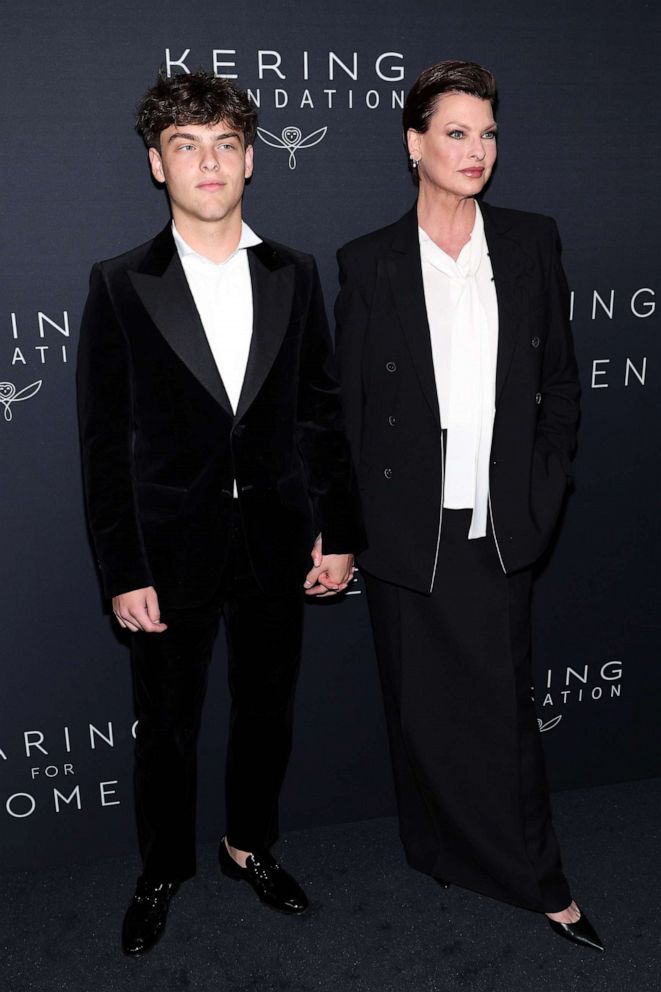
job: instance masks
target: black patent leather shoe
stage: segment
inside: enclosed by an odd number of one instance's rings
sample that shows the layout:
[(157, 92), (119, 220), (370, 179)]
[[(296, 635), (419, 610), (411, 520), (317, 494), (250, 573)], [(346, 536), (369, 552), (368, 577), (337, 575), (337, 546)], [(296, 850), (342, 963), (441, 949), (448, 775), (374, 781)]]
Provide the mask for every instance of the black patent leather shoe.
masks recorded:
[(273, 909), (289, 914), (302, 914), (308, 907), (308, 900), (302, 889), (292, 876), (287, 873), (274, 859), (269, 851), (250, 854), (244, 869), (230, 856), (224, 837), (220, 842), (218, 855), (221, 871), (229, 878), (248, 882), (263, 903)]
[(135, 956), (148, 952), (157, 943), (164, 931), (170, 902), (177, 890), (178, 884), (174, 882), (152, 883), (140, 876), (137, 883), (135, 893), (125, 915), (122, 930), (122, 948), (125, 954)]
[(585, 914), (581, 911), (580, 919), (574, 923), (564, 923), (552, 920), (547, 917), (548, 922), (555, 933), (574, 943), (591, 948), (600, 952), (604, 952), (605, 948), (602, 942)]

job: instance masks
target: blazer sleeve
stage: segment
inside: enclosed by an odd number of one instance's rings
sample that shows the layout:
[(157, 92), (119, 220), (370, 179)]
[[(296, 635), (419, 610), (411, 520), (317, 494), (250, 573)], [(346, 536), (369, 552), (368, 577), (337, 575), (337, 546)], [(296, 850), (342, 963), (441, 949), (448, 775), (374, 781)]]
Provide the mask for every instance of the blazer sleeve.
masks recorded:
[(78, 410), (83, 472), (88, 519), (105, 593), (110, 597), (152, 584), (152, 577), (145, 551), (138, 515), (133, 473), (132, 442), (133, 435), (131, 378), (128, 344), (116, 317), (109, 291), (99, 266), (94, 266), (90, 278), (90, 289), (81, 324), (77, 371)]
[(355, 466), (360, 465), (364, 402), (363, 379), (363, 351), (369, 314), (367, 303), (359, 287), (359, 282), (345, 250), (341, 248), (337, 254), (340, 289), (335, 305), (335, 342), (340, 378), (342, 403), (348, 436)]
[(579, 414), (580, 387), (569, 318), (569, 291), (561, 260), (561, 250), (559, 234), (555, 222), (551, 220), (549, 262), (547, 274), (547, 335), (544, 349), (541, 386), (542, 400), (536, 431), (536, 447), (542, 455), (553, 453), (558, 456), (565, 472), (569, 476), (571, 472), (571, 461), (575, 452)]
[(331, 339), (326, 316), (321, 286), (316, 265), (312, 259), (309, 274), (309, 292), (305, 313), (300, 362), (297, 410), (297, 443), (306, 471), (308, 492), (312, 502), (315, 530), (322, 535), (323, 553), (358, 553), (364, 549), (365, 543), (359, 501), (343, 419)]

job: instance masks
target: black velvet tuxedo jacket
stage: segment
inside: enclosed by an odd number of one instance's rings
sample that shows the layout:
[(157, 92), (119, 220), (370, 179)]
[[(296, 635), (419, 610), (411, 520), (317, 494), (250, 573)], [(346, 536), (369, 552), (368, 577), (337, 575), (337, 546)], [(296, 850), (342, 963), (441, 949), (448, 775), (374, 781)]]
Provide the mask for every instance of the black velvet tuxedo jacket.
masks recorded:
[[(379, 578), (421, 591), (430, 592), (437, 552), (443, 478), (440, 419), (423, 285), (416, 208), (394, 224), (349, 243), (338, 252), (341, 288), (336, 307), (336, 336), (346, 422), (359, 482), (368, 543), (360, 564)], [(579, 387), (568, 316), (569, 300), (556, 227), (551, 218), (480, 204), (498, 301), (498, 336), (495, 419), (490, 462), (490, 498), (493, 527), (503, 568), (508, 573), (531, 565), (546, 548), (557, 521), (566, 490), (576, 439)]]
[(316, 534), (322, 532), (324, 553), (352, 552), (362, 541), (349, 452), (341, 421), (339, 394), (318, 275), (312, 257), (268, 241), (247, 249), (253, 296), (253, 332), (245, 377), (236, 415), (232, 410), (197, 311), (168, 225), (155, 239), (127, 253), (94, 266), (81, 327), (78, 370), (79, 415), (88, 519), (107, 596), (153, 585), (162, 602), (177, 606), (197, 605), (215, 590), (228, 548), (234, 478), (237, 482), (241, 515), (252, 565), (261, 586), (275, 591), (301, 585), (311, 565), (310, 553)]

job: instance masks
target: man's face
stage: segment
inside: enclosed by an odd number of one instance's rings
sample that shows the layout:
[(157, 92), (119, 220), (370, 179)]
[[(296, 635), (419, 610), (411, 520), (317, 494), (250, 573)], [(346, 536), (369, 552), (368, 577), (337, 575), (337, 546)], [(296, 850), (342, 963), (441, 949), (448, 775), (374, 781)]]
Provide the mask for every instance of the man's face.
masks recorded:
[(209, 125), (190, 124), (169, 126), (160, 134), (160, 152), (153, 148), (148, 149), (153, 177), (159, 182), (166, 184), (171, 204), (173, 219), (179, 228), (201, 223), (216, 223), (240, 214), (240, 207), (245, 181), (253, 173), (253, 146), (244, 147), (243, 134), (223, 121)]

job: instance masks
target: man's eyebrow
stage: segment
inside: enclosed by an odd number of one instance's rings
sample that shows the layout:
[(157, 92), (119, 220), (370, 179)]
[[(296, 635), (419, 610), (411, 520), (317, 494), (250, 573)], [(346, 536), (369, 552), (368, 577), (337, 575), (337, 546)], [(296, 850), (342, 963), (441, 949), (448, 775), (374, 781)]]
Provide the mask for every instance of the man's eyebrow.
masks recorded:
[[(177, 131), (170, 135), (168, 139), (168, 144), (175, 140), (184, 139), (198, 143), (199, 143), (200, 139), (198, 135), (192, 133)], [(237, 132), (226, 132), (217, 134), (211, 136), (212, 140), (216, 141), (231, 138), (238, 138), (239, 136)]]

